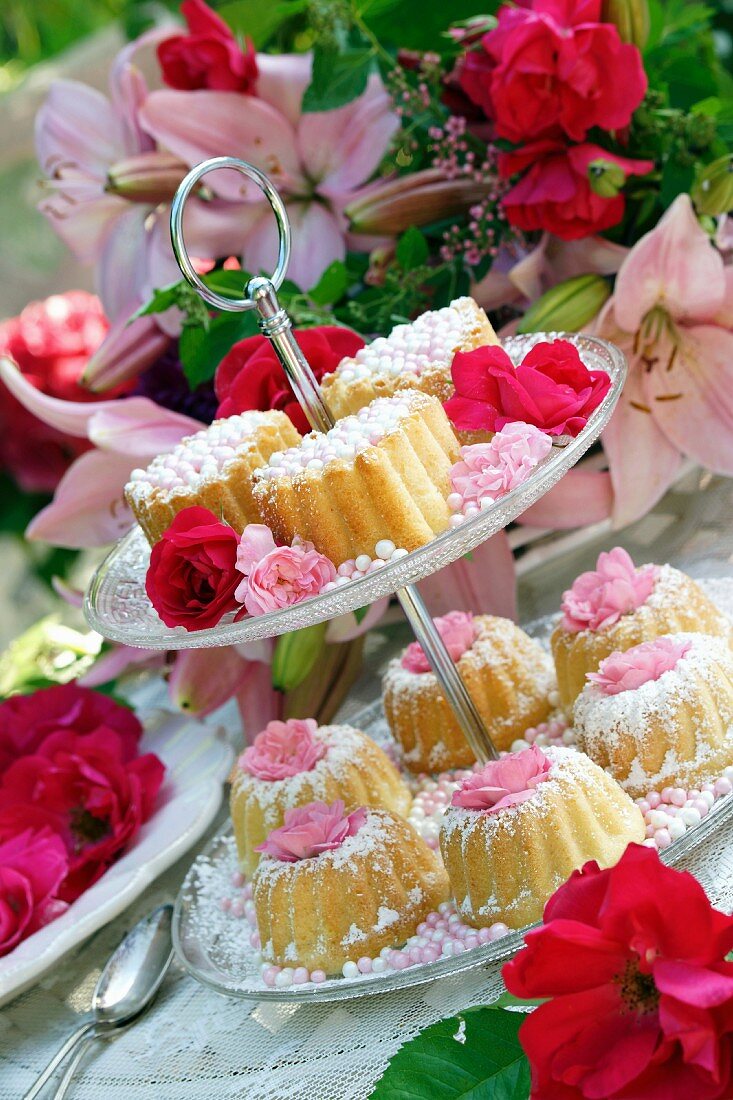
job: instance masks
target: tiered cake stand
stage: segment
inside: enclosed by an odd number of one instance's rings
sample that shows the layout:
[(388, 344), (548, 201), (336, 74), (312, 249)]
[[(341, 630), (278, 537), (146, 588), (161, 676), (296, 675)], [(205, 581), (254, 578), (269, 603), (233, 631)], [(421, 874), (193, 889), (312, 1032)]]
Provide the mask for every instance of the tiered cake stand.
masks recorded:
[[(414, 584), (470, 552), (506, 526), (554, 486), (594, 442), (611, 417), (625, 380), (626, 366), (622, 352), (605, 340), (581, 335), (562, 336), (575, 344), (588, 368), (607, 371), (612, 383), (608, 394), (576, 438), (558, 440), (547, 460), (521, 486), (457, 527), (439, 535), (428, 544), (375, 571), (294, 606), (235, 623), (232, 616), (210, 629), (192, 632), (164, 627), (147, 598), (144, 584), (150, 548), (138, 527), (124, 537), (102, 563), (91, 583), (84, 602), (88, 623), (106, 638), (133, 646), (170, 650), (221, 646), (274, 636), (318, 623), (364, 606), (385, 595), (396, 594), (478, 761), (499, 756), (472, 700)], [(256, 309), (261, 330), (270, 339), (313, 429), (326, 430), (335, 423), (312, 372), (293, 337), (290, 320), (277, 301), (276, 292), (285, 276), (290, 252), (290, 228), (284, 204), (269, 180), (253, 166), (232, 157), (209, 159), (190, 172), (179, 189), (172, 208), (171, 231), (175, 255), (186, 278), (209, 304), (223, 310)], [(280, 231), (279, 257), (273, 278), (251, 278), (242, 299), (227, 299), (211, 291), (199, 278), (185, 248), (182, 227), (185, 202), (207, 172), (234, 168), (261, 187), (272, 206)], [(179, 955), (195, 976), (227, 994), (254, 998), (273, 997), (308, 1000), (337, 999), (424, 981), (509, 954), (518, 946), (516, 933), (458, 958), (441, 960), (396, 973), (373, 974), (370, 982), (331, 981), (322, 986), (274, 990), (252, 987), (224, 963), (217, 965), (198, 941), (193, 909), (207, 898), (199, 867), (193, 867), (179, 900), (177, 930)], [(505, 340), (504, 348), (517, 363), (535, 342), (548, 339), (546, 333)], [(209, 867), (231, 855), (231, 844), (222, 835), (204, 857)]]

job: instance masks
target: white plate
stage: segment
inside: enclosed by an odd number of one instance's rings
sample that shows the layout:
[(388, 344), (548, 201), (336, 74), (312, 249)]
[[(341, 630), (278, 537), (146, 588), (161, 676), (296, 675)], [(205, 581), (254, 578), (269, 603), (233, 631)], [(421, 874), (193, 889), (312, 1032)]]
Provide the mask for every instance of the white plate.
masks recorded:
[(227, 776), (233, 759), (233, 750), (214, 729), (183, 716), (160, 712), (150, 718), (140, 744), (141, 752), (155, 752), (166, 766), (166, 775), (155, 813), (141, 828), (133, 843), (99, 880), (75, 901), (64, 914), (22, 942), (8, 955), (0, 959), (0, 1006), (35, 982), (66, 953), (118, 915), (141, 895), (150, 884), (199, 840), (214, 819), (221, 803), (223, 782)]
[(613, 385), (578, 436), (553, 449), (549, 458), (538, 466), (524, 483), (454, 529), (450, 529), (400, 559), (364, 576), (287, 608), (233, 622), (233, 612), (214, 627), (190, 632), (183, 627), (169, 628), (162, 623), (145, 592), (145, 578), (151, 550), (141, 530), (137, 526), (122, 539), (101, 564), (88, 588), (83, 611), (90, 626), (107, 638), (133, 646), (166, 649), (200, 648), (226, 645), (275, 636), (321, 622), (359, 608), (430, 575), (474, 549), (518, 517), (549, 490), (580, 459), (608, 423), (621, 392), (626, 375), (625, 359), (620, 351), (605, 340), (577, 334), (541, 333), (509, 338), (503, 347), (516, 362), (537, 342), (561, 337), (576, 345), (586, 366), (609, 373)]

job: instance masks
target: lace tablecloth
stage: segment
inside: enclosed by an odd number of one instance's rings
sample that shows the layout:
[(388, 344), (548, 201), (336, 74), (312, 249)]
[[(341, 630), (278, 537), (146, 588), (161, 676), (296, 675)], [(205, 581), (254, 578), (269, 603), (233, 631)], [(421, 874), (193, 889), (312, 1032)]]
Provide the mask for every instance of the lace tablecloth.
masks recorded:
[[(399, 1045), (429, 1023), (467, 1007), (492, 1000), (502, 989), (498, 965), (415, 989), (322, 1006), (254, 1004), (218, 996), (173, 968), (151, 1013), (109, 1042), (94, 1045), (70, 1094), (79, 1100), (185, 1100), (241, 1098), (262, 1100), (364, 1100)], [(66, 959), (36, 987), (0, 1011), (0, 1100), (18, 1100), (86, 1010), (101, 967), (128, 927), (162, 900), (172, 899), (194, 855), (190, 853), (160, 879), (137, 904)], [(718, 480), (706, 492), (696, 493), (697, 481), (668, 495), (660, 508), (617, 540), (627, 545), (638, 561), (670, 559), (696, 576), (733, 573), (733, 534), (728, 524), (733, 486)], [(543, 614), (556, 608), (559, 593), (579, 570), (591, 567), (599, 549), (612, 545), (612, 536), (600, 530), (597, 539), (529, 573), (521, 584), (523, 619)], [(713, 903), (727, 911), (733, 910), (733, 820), (689, 856), (684, 866), (701, 880)], [(349, 712), (373, 698), (378, 686), (372, 670), (385, 659), (384, 645), (377, 645), (370, 663), (372, 667), (350, 701)]]

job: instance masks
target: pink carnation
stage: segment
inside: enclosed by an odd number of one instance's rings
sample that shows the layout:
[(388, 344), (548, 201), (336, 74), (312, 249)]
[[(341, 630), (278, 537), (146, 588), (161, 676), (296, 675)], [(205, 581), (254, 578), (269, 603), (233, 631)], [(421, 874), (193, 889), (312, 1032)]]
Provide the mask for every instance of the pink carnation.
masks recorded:
[(609, 552), (599, 554), (596, 570), (583, 573), (563, 595), (561, 609), (563, 613), (562, 628), (569, 632), (578, 632), (586, 629), (597, 632), (608, 628), (616, 623), (622, 615), (635, 611), (644, 604), (652, 592), (660, 570), (654, 565), (646, 565), (637, 569), (629, 555), (623, 548), (617, 547)]
[[(434, 623), (452, 658), (455, 663), (471, 648), (476, 637), (476, 629), (473, 617), (470, 613), (454, 611), (443, 616), (435, 618)], [(401, 660), (402, 667), (413, 673), (425, 673), (431, 671), (431, 666), (420, 644), (415, 642), (408, 646)]]
[(68, 858), (63, 840), (49, 828), (34, 829), (30, 828), (0, 844), (0, 956), (7, 954), (22, 940), (53, 919), (66, 909), (66, 905), (57, 899), (57, 891), (68, 870)]
[(587, 674), (587, 679), (597, 685), (604, 695), (611, 696), (629, 690), (634, 690), (648, 682), (657, 680), (665, 673), (675, 668), (678, 662), (689, 651), (691, 644), (689, 640), (665, 636), (637, 645), (624, 652), (616, 651), (600, 663), (599, 672)]
[(538, 784), (548, 778), (551, 765), (550, 759), (535, 745), (518, 753), (510, 753), (496, 761), (492, 761), (463, 781), (460, 789), (454, 792), (451, 805), (463, 808), (494, 813), (521, 803), (532, 797)]
[(339, 800), (329, 805), (323, 802), (312, 802), (305, 806), (286, 811), (284, 825), (272, 831), (265, 842), (255, 849), (275, 859), (286, 862), (296, 862), (338, 848), (347, 837), (355, 835), (367, 820), (367, 809), (360, 808), (345, 816), (344, 801)]
[(312, 770), (326, 752), (326, 746), (314, 738), (318, 727), (314, 719), (290, 719), (286, 721), (273, 720), (256, 737), (252, 745), (248, 747), (239, 759), (239, 767), (260, 780), (275, 781), (287, 778)]
[(461, 460), (452, 467), (450, 477), (452, 489), (461, 496), (463, 505), (471, 503), (480, 504), (485, 500), (492, 501), (508, 493), (525, 482), (539, 462), (548, 455), (553, 445), (550, 437), (533, 425), (520, 422), (506, 424), (488, 443), (481, 443), (461, 448)]
[(238, 549), (236, 567), (245, 577), (236, 590), (235, 599), (253, 616), (291, 606), (322, 591), (326, 584), (336, 579), (337, 573), (334, 563), (314, 549), (313, 544), (296, 538), (291, 546), (278, 547), (269, 528), (259, 524), (250, 524), (244, 529)]

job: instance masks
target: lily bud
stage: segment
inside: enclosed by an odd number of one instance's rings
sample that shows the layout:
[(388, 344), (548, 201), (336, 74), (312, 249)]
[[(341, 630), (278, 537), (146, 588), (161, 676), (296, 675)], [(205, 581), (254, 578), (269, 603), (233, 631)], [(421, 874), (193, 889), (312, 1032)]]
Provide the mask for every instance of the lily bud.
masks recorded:
[(692, 192), (692, 198), (698, 214), (710, 216), (715, 216), (727, 213), (733, 209), (733, 155), (726, 154), (707, 165), (700, 174)]
[(151, 151), (117, 161), (109, 170), (106, 188), (106, 192), (118, 195), (129, 200), (146, 204), (155, 204), (171, 201), (179, 185), (188, 171), (186, 164), (168, 153), (156, 151)]
[(449, 180), (440, 169), (426, 169), (413, 174), (399, 177), (374, 186), (363, 196), (345, 208), (351, 231), (357, 233), (396, 236), (412, 226), (421, 226), (462, 214), (486, 197), (487, 183), (466, 178)]
[(282, 692), (291, 692), (304, 681), (314, 667), (325, 646), (326, 623), (321, 623), (279, 636), (275, 646), (272, 663), (272, 683), (274, 688)]
[(600, 158), (590, 163), (588, 171), (590, 186), (595, 193), (605, 198), (612, 198), (619, 194), (624, 185), (626, 178), (623, 168), (616, 163)]
[(621, 40), (626, 43), (635, 45), (638, 49), (643, 50), (647, 42), (650, 31), (650, 19), (649, 6), (647, 0), (603, 0), (601, 18), (603, 22), (613, 23), (617, 27)]
[(362, 659), (364, 635), (347, 642), (325, 645), (317, 664), (295, 690), (287, 694), (284, 700), (284, 718), (299, 717), (313, 717), (321, 724), (327, 724), (333, 719), (362, 670)]
[(517, 330), (520, 333), (551, 331), (577, 332), (586, 326), (598, 313), (610, 295), (610, 285), (602, 275), (588, 274), (569, 279), (552, 288), (535, 301), (521, 320)]
[(80, 383), (94, 393), (103, 392), (137, 376), (151, 365), (171, 347), (171, 339), (158, 326), (154, 317), (142, 316), (133, 320), (123, 317), (114, 322), (101, 345), (88, 361)]

